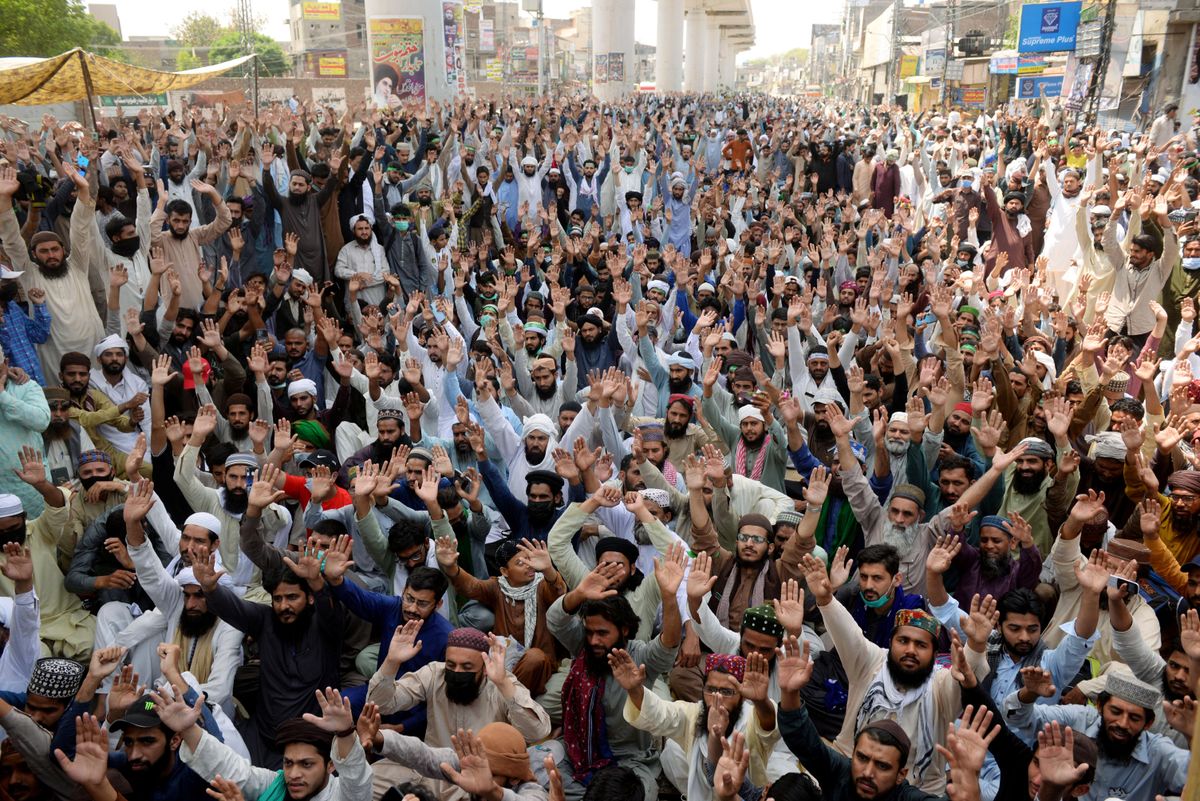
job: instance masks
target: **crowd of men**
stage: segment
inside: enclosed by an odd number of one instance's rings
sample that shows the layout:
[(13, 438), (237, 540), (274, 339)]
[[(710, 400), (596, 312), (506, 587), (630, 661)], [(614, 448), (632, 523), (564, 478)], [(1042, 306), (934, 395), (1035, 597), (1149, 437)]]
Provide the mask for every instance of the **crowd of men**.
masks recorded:
[(673, 798), (701, 801), (1120, 799), (1151, 801), (1186, 791), (1200, 677), (1200, 269), (1200, 125), (1169, 105), (1143, 135), (1080, 125), (1054, 103), (918, 113), (832, 101), (709, 95), (631, 98), (608, 106), (582, 96), (328, 110), (293, 101), (258, 110), (175, 108), (80, 123), (0, 117), (0, 625), (0, 800), (189, 801), (559, 801)]

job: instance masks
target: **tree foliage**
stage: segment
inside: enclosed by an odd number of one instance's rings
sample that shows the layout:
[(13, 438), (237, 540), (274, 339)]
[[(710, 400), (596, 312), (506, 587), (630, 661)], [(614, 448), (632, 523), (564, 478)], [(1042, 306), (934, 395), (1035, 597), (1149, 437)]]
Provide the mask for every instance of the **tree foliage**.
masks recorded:
[[(258, 54), (260, 60), (259, 73), (266, 76), (281, 76), (290, 71), (290, 62), (279, 44), (266, 35), (259, 33), (250, 34), (250, 48)], [(248, 54), (249, 50), (245, 47), (242, 35), (236, 31), (228, 31), (214, 42), (209, 53), (210, 63), (218, 63)]]
[(84, 4), (78, 0), (0, 0), (0, 57), (20, 56), (35, 57), (48, 57), (79, 47), (111, 57), (125, 60), (120, 48), (121, 38), (115, 30), (90, 16)]
[(209, 49), (219, 38), (230, 30), (216, 18), (210, 15), (195, 11), (188, 14), (179, 25), (172, 29), (172, 36), (187, 50), (181, 50), (177, 58), (177, 69), (188, 69), (209, 64)]

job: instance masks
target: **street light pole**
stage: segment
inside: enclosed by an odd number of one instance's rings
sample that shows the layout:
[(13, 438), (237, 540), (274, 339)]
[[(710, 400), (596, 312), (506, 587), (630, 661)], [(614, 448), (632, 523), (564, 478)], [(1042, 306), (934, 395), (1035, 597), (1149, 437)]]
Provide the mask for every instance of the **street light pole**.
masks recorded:
[(547, 93), (544, 82), (543, 71), (545, 59), (545, 44), (543, 6), (542, 0), (538, 0), (537, 27), (538, 31), (537, 40), (538, 51), (537, 68), (537, 90), (539, 97), (543, 96)]

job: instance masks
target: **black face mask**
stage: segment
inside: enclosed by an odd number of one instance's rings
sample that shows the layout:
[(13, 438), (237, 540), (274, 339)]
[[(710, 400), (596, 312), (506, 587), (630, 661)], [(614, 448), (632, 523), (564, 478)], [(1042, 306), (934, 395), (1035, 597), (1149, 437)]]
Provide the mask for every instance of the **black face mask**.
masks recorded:
[(8, 529), (0, 532), (0, 545), (9, 543), (24, 544), (26, 540), (26, 531), (27, 525), (26, 520), (22, 517), (21, 524), (17, 527)]
[(526, 505), (531, 522), (539, 523), (547, 521), (553, 514), (555, 509), (555, 505), (553, 501), (531, 501)]
[(113, 252), (118, 255), (127, 258), (131, 258), (140, 250), (140, 237), (134, 235), (134, 237), (123, 239), (113, 243), (112, 248)]
[(18, 294), (18, 287), (15, 281), (11, 281), (0, 285), (0, 301), (7, 303), (16, 299)]
[(89, 489), (100, 481), (110, 480), (106, 477), (102, 476), (90, 476), (88, 477), (82, 477), (79, 479), (81, 484), (85, 490)]
[(444, 670), (447, 700), (460, 705), (468, 705), (472, 703), (479, 697), (480, 685), (479, 677), (473, 672)]

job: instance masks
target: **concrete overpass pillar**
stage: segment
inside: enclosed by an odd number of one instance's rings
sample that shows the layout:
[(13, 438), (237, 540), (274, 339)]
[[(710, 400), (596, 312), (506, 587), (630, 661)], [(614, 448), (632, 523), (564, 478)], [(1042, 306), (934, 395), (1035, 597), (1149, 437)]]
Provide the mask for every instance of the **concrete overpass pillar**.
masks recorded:
[(655, 79), (657, 92), (677, 92), (682, 89), (683, 73), (684, 0), (658, 0), (658, 8)]
[[(635, 69), (634, 34), (634, 12), (635, 0), (593, 0), (593, 93), (602, 100), (611, 101), (630, 91), (633, 83)], [(597, 62), (603, 57), (606, 67), (604, 71), (606, 80), (598, 80)]]
[(686, 28), (686, 60), (684, 66), (684, 91), (697, 93), (703, 91), (703, 82), (706, 40), (707, 36), (707, 23), (705, 11), (699, 2), (694, 2), (687, 7)]
[(707, 17), (705, 31), (705, 57), (703, 63), (703, 71), (702, 76), (704, 92), (714, 92), (718, 86), (718, 76), (719, 52), (721, 35), (718, 21), (716, 17)]
[(736, 82), (736, 56), (739, 51), (739, 46), (725, 39), (723, 43), (720, 68), (722, 86), (732, 89)]

